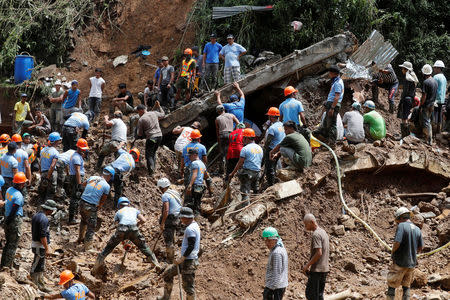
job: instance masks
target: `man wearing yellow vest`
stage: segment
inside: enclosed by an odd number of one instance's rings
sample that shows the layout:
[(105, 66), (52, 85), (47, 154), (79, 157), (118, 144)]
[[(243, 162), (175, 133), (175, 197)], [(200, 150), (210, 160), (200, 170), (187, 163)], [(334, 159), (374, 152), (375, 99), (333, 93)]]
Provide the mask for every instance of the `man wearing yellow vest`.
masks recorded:
[(190, 101), (192, 84), (191, 82), (191, 78), (195, 78), (196, 74), (196, 61), (192, 57), (192, 49), (188, 48), (184, 50), (184, 54), (185, 58), (182, 62), (181, 71), (176, 82), (175, 87), (177, 88), (177, 92), (176, 99), (177, 101), (181, 99), (181, 92), (183, 92), (185, 96), (186, 102)]

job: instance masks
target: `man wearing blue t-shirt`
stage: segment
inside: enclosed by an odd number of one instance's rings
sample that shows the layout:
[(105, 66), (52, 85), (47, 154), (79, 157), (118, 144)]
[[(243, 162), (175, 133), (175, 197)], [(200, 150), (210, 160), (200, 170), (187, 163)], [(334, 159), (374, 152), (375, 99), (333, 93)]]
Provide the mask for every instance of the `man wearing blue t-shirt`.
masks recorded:
[(83, 188), (82, 183), (83, 178), (85, 174), (84, 163), (84, 159), (86, 156), (87, 150), (89, 149), (87, 141), (84, 139), (79, 139), (77, 142), (77, 148), (76, 152), (72, 155), (69, 161), (69, 183), (71, 187), (70, 203), (69, 208), (69, 224), (72, 225), (78, 224), (74, 217), (78, 214), (78, 208)]
[(284, 89), (285, 100), (281, 103), (279, 107), (280, 115), (280, 121), (283, 123), (289, 121), (294, 121), (299, 127), (300, 123), (300, 119), (303, 126), (306, 127), (307, 125), (306, 120), (304, 114), (304, 109), (302, 103), (296, 99), (298, 91), (291, 86), (289, 86)]
[(166, 178), (162, 178), (157, 181), (157, 186), (162, 193), (162, 211), (160, 219), (160, 229), (163, 235), (166, 246), (166, 251), (167, 259), (169, 263), (173, 263), (174, 255), (174, 239), (175, 231), (179, 223), (178, 215), (181, 208), (181, 196), (176, 190), (170, 189), (170, 180)]
[(244, 47), (237, 43), (234, 43), (234, 37), (231, 33), (227, 37), (227, 44), (220, 50), (219, 54), (221, 59), (225, 60), (224, 75), (224, 82), (225, 84), (238, 81), (241, 75), (239, 59), (248, 52)]
[(43, 200), (48, 199), (52, 199), (56, 192), (57, 188), (57, 172), (55, 171), (59, 157), (59, 153), (56, 149), (62, 139), (58, 132), (52, 132), (49, 136), (48, 140), (49, 144), (44, 148), (40, 151), (41, 165), (41, 174), (40, 193)]
[(324, 106), (326, 114), (323, 123), (320, 128), (314, 131), (314, 136), (318, 137), (318, 138), (323, 140), (328, 139), (328, 144), (334, 148), (336, 142), (337, 136), (337, 116), (339, 112), (344, 94), (344, 85), (343, 81), (340, 76), (340, 69), (336, 66), (331, 66), (328, 71), (329, 71), (329, 76), (331, 79), (331, 88)]
[(90, 126), (88, 118), (86, 115), (80, 112), (73, 112), (70, 116), (64, 123), (62, 131), (62, 135), (63, 151), (67, 151), (70, 149), (76, 149), (76, 143), (78, 139), (78, 131), (82, 131), (81, 138), (86, 138), (88, 130), (89, 130)]
[(215, 33), (210, 35), (210, 41), (205, 46), (203, 52), (203, 64), (205, 67), (205, 72), (204, 77), (208, 85), (211, 90), (215, 89), (217, 86), (217, 76), (219, 68), (219, 54), (223, 47), (220, 43), (217, 43), (217, 37)]
[(64, 270), (60, 275), (59, 285), (64, 285), (62, 286), (66, 289), (57, 294), (41, 296), (45, 299), (60, 299), (62, 298), (68, 300), (81, 300), (94, 299), (96, 298), (93, 292), (88, 289), (83, 283), (77, 282), (74, 281), (75, 275), (69, 270)]
[[(146, 222), (146, 219), (137, 208), (131, 207), (129, 199), (125, 197), (121, 197), (118, 201), (118, 207), (119, 209), (115, 215), (114, 221), (118, 222), (118, 226), (113, 236), (111, 237), (103, 251), (99, 254), (92, 270), (92, 274), (98, 274), (99, 270), (104, 266), (104, 260), (114, 249), (119, 243), (124, 241), (129, 240), (146, 256), (146, 261), (151, 263), (158, 268), (160, 268), (157, 258), (146, 243), (144, 237), (140, 232), (138, 226)], [(125, 249), (129, 248), (132, 245), (124, 244)]]
[(134, 170), (135, 166), (135, 162), (139, 162), (140, 151), (136, 148), (132, 148), (129, 153), (123, 149), (119, 149), (116, 154), (117, 158), (114, 162), (112, 162), (110, 166), (114, 169), (115, 173), (113, 179), (114, 189), (115, 193), (114, 198), (114, 205), (117, 206), (118, 199), (122, 196), (123, 186), (123, 176), (129, 174)]
[(227, 113), (230, 113), (236, 116), (240, 123), (243, 123), (244, 119), (245, 101), (245, 97), (243, 92), (240, 88), (239, 84), (236, 82), (234, 82), (233, 85), (239, 93), (239, 98), (238, 96), (234, 94), (230, 96), (230, 102), (222, 104), (220, 91), (215, 92), (217, 104), (219, 105), (223, 105)]
[[(240, 189), (242, 196), (243, 206), (250, 205), (249, 196), (252, 189), (256, 194), (258, 190), (259, 173), (260, 173), (263, 156), (263, 150), (259, 145), (255, 143), (255, 138), (256, 136), (254, 130), (249, 128), (245, 128), (243, 132), (243, 142), (245, 146), (242, 149), (240, 153), (240, 158), (234, 170), (229, 176), (228, 180), (230, 181), (238, 171), (240, 171), (238, 175), (241, 184)], [(247, 202), (243, 201), (247, 200)]]
[(4, 186), (2, 190), (2, 195), (5, 199), (5, 194), (7, 189), (12, 186), (13, 180), (14, 175), (18, 172), (18, 162), (14, 156), (17, 149), (17, 144), (14, 142), (10, 142), (7, 147), (8, 151), (0, 159), (0, 170), (5, 182)]
[(98, 210), (104, 203), (110, 191), (110, 187), (109, 183), (114, 175), (114, 169), (108, 165), (103, 171), (102, 177), (98, 176), (92, 176), (87, 180), (85, 189), (81, 197), (80, 211), (81, 219), (79, 230), (79, 236), (77, 242), (78, 243), (84, 242), (84, 247), (85, 251), (89, 251), (92, 247), (93, 239), (97, 222), (97, 214)]
[(189, 150), (189, 158), (191, 162), (189, 166), (190, 172), (189, 182), (185, 192), (185, 198), (184, 205), (191, 208), (197, 216), (200, 212), (201, 200), (204, 194), (206, 188), (203, 182), (204, 181), (206, 182), (206, 186), (208, 187), (210, 196), (212, 195), (211, 186), (211, 179), (207, 171), (204, 163), (199, 159), (198, 150), (194, 148)]
[(200, 143), (201, 133), (197, 128), (190, 133), (191, 142), (184, 147), (182, 153), (183, 159), (180, 166), (180, 171), (179, 169), (180, 174), (184, 179), (184, 184), (186, 188), (189, 183), (190, 173), (190, 167), (191, 159), (190, 161), (189, 151), (192, 149), (197, 149), (198, 153), (199, 159), (201, 159), (206, 166), (207, 162), (207, 154), (206, 147)]
[(272, 160), (269, 155), (270, 151), (273, 149), (284, 139), (285, 135), (283, 123), (279, 121), (280, 111), (275, 107), (270, 107), (267, 114), (271, 125), (266, 132), (264, 147), (265, 173), (267, 182), (269, 186), (273, 185), (275, 181), (275, 177), (276, 167), (278, 159)]
[(80, 95), (81, 91), (78, 88), (78, 83), (75, 79), (71, 83), (71, 88), (65, 92), (63, 96), (62, 111), (61, 125), (63, 125), (68, 116), (72, 113), (82, 111), (81, 106), (81, 99)]

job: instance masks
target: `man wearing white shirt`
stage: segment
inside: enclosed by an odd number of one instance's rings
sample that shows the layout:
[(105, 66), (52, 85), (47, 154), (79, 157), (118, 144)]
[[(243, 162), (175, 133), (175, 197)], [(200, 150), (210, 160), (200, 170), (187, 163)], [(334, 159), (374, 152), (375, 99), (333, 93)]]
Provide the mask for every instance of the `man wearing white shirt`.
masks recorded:
[(88, 103), (89, 105), (89, 110), (90, 114), (89, 115), (89, 121), (91, 121), (99, 114), (100, 110), (101, 101), (102, 97), (102, 93), (105, 87), (105, 80), (101, 77), (102, 73), (101, 69), (97, 68), (96, 70), (95, 68), (95, 76), (91, 77), (90, 80), (90, 90)]

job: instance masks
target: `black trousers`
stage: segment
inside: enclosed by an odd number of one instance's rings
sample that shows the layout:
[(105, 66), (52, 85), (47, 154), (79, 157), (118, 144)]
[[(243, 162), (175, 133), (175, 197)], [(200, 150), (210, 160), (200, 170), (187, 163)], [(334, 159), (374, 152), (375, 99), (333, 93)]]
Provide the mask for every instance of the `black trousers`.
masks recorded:
[(150, 175), (151, 176), (155, 170), (156, 160), (156, 154), (157, 150), (161, 143), (162, 139), (161, 135), (160, 137), (156, 137), (152, 138), (146, 140), (145, 151), (145, 156), (146, 158), (148, 171)]
[(285, 288), (275, 289), (273, 290), (266, 287), (264, 289), (263, 296), (263, 300), (282, 300), (283, 297), (285, 292)]
[(308, 279), (305, 292), (307, 300), (323, 300), (324, 298), (324, 291), (326, 280), (327, 274), (329, 273), (325, 272), (310, 272), (308, 276)]
[(67, 126), (63, 126), (62, 132), (62, 136), (63, 152), (65, 152), (71, 149), (77, 150), (76, 145), (78, 138), (78, 134), (76, 128), (74, 127)]

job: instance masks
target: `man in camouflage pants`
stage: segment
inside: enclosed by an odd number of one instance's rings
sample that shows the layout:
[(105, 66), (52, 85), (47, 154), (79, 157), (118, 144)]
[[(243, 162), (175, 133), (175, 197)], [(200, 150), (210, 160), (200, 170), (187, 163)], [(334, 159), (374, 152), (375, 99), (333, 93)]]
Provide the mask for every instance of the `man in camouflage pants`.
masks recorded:
[[(151, 263), (159, 269), (160, 267), (155, 255), (154, 254), (146, 243), (144, 237), (140, 232), (138, 226), (146, 221), (145, 217), (135, 208), (129, 206), (130, 202), (125, 196), (118, 199), (118, 205), (119, 209), (115, 215), (114, 220), (119, 222), (117, 229), (113, 236), (112, 236), (103, 250), (98, 256), (92, 271), (94, 275), (104, 266), (104, 260), (114, 249), (119, 243), (128, 240), (134, 243), (138, 248), (146, 257), (146, 261)], [(129, 248), (128, 244), (124, 244), (127, 251)]]

